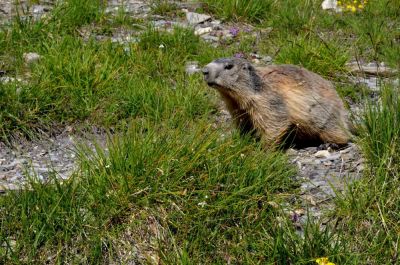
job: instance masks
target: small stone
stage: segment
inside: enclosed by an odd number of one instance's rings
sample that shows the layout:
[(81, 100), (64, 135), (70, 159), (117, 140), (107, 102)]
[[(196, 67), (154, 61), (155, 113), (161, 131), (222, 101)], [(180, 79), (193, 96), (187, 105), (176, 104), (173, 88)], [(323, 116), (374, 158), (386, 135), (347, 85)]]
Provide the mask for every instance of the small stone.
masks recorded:
[(219, 41), (219, 38), (215, 36), (212, 36), (208, 34), (205, 34), (201, 36), (201, 38), (208, 42), (213, 42), (215, 43)]
[(352, 62), (345, 65), (350, 69), (348, 70), (353, 73), (358, 73), (371, 75), (378, 76), (392, 76), (397, 74), (396, 70), (386, 66), (384, 62), (378, 63), (374, 62), (370, 63), (362, 64), (358, 62)]
[(0, 193), (3, 193), (9, 190), (17, 190), (21, 189), (21, 186), (16, 184), (10, 183), (4, 183), (0, 184)]
[(185, 68), (185, 72), (190, 75), (195, 73), (200, 72), (200, 69), (197, 61), (189, 61), (188, 63), (187, 61)]
[(204, 34), (212, 32), (213, 28), (212, 30), (212, 27), (206, 27), (204, 28), (197, 28), (194, 33), (196, 34), (194, 35), (204, 35)]
[(329, 158), (331, 155), (329, 151), (327, 150), (322, 150), (318, 151), (313, 155), (317, 158)]
[(279, 206), (276, 202), (272, 201), (270, 201), (266, 203), (271, 206), (271, 207), (276, 209), (280, 207)]
[(301, 209), (297, 209), (294, 211), (297, 215), (302, 216), (305, 214), (305, 210), (300, 208)]
[(323, 161), (333, 161), (337, 160), (341, 158), (341, 154), (339, 153), (331, 153), (329, 156), (322, 160)]
[(330, 9), (336, 10), (337, 8), (337, 1), (335, 0), (324, 0), (322, 4), (321, 5), (322, 9), (325, 10), (332, 10)]
[(272, 61), (272, 57), (268, 56), (263, 56), (262, 59), (263, 62), (266, 63), (271, 63)]
[(352, 148), (353, 147), (350, 147), (343, 150), (338, 151), (341, 153), (339, 154), (345, 154), (349, 153)]
[(45, 6), (41, 5), (33, 5), (31, 8), (33, 14), (42, 14), (46, 12), (50, 11), (50, 7)]
[(32, 52), (28, 52), (30, 53), (24, 53), (23, 56), (24, 59), (26, 64), (31, 64), (35, 63), (39, 61), (41, 57), (38, 53)]
[(186, 14), (186, 18), (189, 24), (194, 25), (196, 25), (204, 22), (211, 19), (211, 16), (203, 14), (201, 14), (193, 12), (188, 12), (187, 10), (183, 10), (183, 11), (187, 11)]
[(214, 25), (220, 25), (221, 23), (221, 21), (219, 20), (218, 20), (211, 21), (211, 24)]
[(290, 156), (294, 156), (298, 154), (298, 153), (295, 149), (291, 148), (290, 148), (286, 151), (286, 155)]
[(256, 53), (250, 53), (250, 56), (254, 59), (260, 59), (263, 57), (261, 56)]
[(16, 80), (16, 79), (11, 77), (5, 76), (4, 77), (0, 77), (0, 83), (6, 84), (8, 83), (15, 82)]
[(303, 195), (302, 198), (309, 203), (314, 206), (316, 206), (316, 203), (313, 196), (311, 195)]

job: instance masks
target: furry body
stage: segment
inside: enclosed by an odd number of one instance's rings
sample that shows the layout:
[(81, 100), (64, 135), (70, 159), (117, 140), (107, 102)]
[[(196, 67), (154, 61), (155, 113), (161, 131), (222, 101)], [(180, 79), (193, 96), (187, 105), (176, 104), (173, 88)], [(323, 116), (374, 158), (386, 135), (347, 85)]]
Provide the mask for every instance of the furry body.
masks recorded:
[(228, 109), (236, 123), (243, 132), (255, 131), (267, 144), (288, 142), (300, 145), (308, 145), (314, 143), (331, 143), (343, 145), (349, 141), (350, 137), (348, 116), (343, 104), (331, 82), (326, 80), (320, 76), (303, 68), (291, 65), (277, 65), (255, 68), (245, 60), (233, 58), (215, 60), (206, 66), (203, 70), (207, 83), (218, 90)]

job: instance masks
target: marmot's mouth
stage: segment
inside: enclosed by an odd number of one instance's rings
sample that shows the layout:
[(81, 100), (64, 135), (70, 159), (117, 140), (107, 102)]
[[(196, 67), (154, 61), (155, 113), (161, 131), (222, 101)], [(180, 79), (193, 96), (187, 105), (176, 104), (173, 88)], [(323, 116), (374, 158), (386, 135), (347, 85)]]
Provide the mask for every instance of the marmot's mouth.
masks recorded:
[(224, 88), (214, 82), (207, 82), (208, 86), (209, 86), (215, 89), (222, 89)]

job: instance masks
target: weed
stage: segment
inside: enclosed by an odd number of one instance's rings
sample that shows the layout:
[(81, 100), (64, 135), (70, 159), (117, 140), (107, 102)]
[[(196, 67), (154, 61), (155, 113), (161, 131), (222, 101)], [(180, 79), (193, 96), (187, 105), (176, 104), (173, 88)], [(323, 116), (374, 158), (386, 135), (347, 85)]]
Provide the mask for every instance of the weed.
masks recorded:
[(203, 8), (208, 11), (214, 12), (227, 19), (234, 20), (243, 20), (253, 22), (261, 22), (265, 20), (269, 13), (271, 9), (272, 1), (268, 0), (264, 1), (260, 0), (246, 0), (242, 1), (230, 0), (221, 1), (207, 0), (203, 2), (207, 5)]

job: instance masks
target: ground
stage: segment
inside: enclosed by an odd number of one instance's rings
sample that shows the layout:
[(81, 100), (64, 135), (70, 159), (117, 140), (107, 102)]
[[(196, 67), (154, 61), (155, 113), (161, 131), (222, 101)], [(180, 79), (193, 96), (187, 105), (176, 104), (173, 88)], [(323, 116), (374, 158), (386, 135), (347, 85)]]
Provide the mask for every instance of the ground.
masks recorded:
[[(241, 263), (316, 264), (317, 258), (324, 257), (337, 264), (396, 264), (398, 257), (399, 202), (398, 177), (400, 107), (398, 93), (399, 74), (400, 6), (396, 1), (372, 1), (356, 11), (340, 12), (322, 9), (319, 1), (162, 1), (86, 1), (68, 0), (56, 4), (52, 1), (20, 1), (16, 6), (10, 1), (0, 2), (0, 16), (3, 27), (0, 36), (0, 153), (1, 220), (0, 245), (1, 261), (8, 264), (33, 263), (107, 263), (114, 264)], [(288, 63), (304, 66), (332, 81), (348, 107), (358, 134), (348, 146), (337, 150), (327, 146), (281, 151), (265, 151), (256, 140), (238, 134), (217, 94), (203, 83), (199, 68), (212, 60), (224, 56), (244, 57), (255, 64)]]

